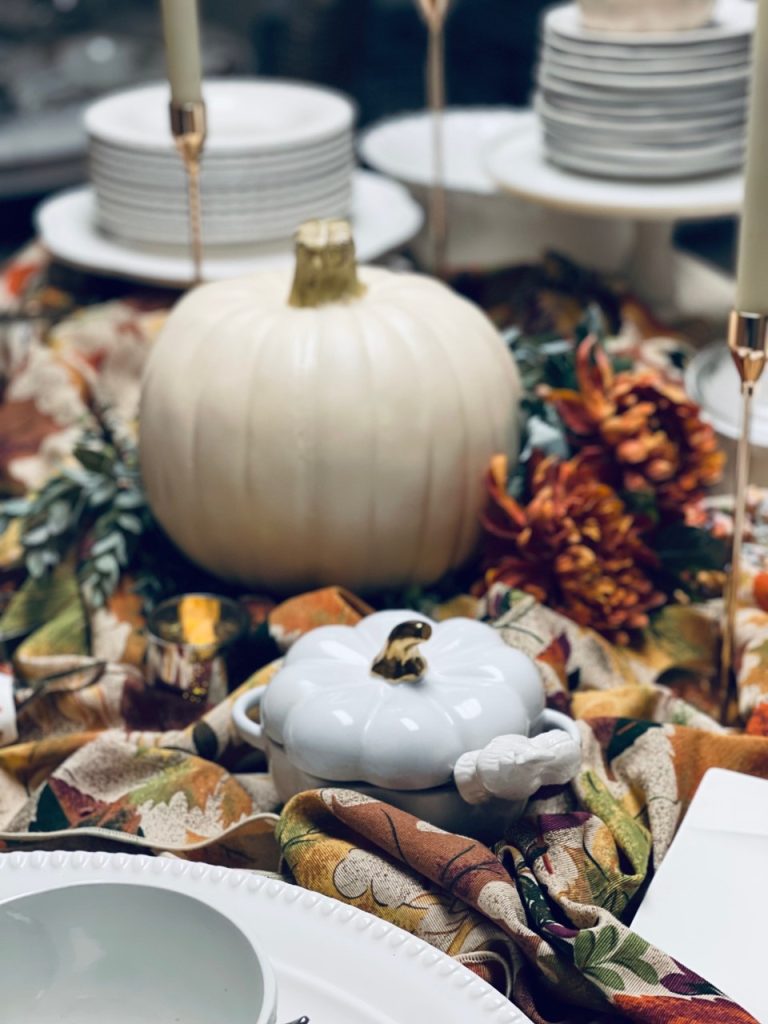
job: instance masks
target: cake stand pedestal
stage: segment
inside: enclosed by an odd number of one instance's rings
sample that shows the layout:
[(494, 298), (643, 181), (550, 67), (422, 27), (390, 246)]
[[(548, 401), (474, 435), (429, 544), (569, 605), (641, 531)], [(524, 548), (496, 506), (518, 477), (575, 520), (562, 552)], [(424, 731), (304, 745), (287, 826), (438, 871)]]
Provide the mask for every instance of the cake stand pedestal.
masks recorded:
[(674, 249), (672, 237), (676, 221), (704, 219), (738, 214), (743, 198), (743, 175), (736, 173), (672, 182), (630, 182), (596, 178), (559, 169), (545, 160), (539, 124), (530, 122), (513, 136), (498, 142), (486, 155), (487, 169), (499, 187), (506, 192), (540, 206), (589, 216), (621, 219), (634, 225), (634, 246), (623, 270), (634, 290), (663, 315), (687, 313), (724, 315), (733, 303), (733, 281), (728, 276)]

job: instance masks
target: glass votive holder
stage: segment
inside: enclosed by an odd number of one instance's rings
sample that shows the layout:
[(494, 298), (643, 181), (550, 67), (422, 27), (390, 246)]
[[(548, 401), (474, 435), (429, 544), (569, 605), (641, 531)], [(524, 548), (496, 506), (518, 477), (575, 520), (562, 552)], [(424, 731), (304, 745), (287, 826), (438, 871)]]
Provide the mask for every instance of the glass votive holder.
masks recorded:
[(231, 688), (241, 681), (237, 676), (243, 646), (250, 627), (250, 620), (246, 609), (235, 600), (211, 594), (184, 594), (164, 601), (151, 612), (148, 619), (147, 680), (149, 685), (166, 692), (172, 692), (193, 704), (215, 704), (224, 699)]

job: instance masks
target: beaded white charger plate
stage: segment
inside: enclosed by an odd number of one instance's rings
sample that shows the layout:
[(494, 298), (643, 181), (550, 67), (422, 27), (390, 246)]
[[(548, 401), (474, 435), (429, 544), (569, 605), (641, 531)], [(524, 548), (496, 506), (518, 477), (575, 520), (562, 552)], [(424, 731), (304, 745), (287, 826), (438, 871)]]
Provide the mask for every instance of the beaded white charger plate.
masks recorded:
[[(529, 1019), (496, 991), (457, 962), (413, 936), (377, 918), (329, 898), (262, 875), (171, 859), (113, 854), (19, 852), (0, 855), (0, 900), (72, 885), (97, 882), (152, 886), (193, 896), (226, 916), (268, 955), (277, 976), (279, 1024), (307, 1014), (312, 1024), (445, 1024), (530, 1024)], [(206, 950), (200, 949), (200, 970), (206, 970)], [(135, 1024), (149, 1024), (153, 1009), (148, 1006), (146, 1016)], [(111, 1010), (105, 1006), (105, 1021)]]
[[(137, 247), (101, 232), (96, 225), (96, 203), (93, 189), (86, 187), (61, 193), (44, 202), (37, 210), (35, 219), (41, 240), (55, 258), (76, 268), (103, 275), (162, 285), (185, 286), (191, 282), (192, 270), (190, 258), (183, 249), (168, 247)], [(378, 259), (412, 239), (422, 227), (424, 212), (402, 185), (376, 174), (358, 171), (354, 174), (351, 218), (359, 262), (364, 263)], [(290, 268), (294, 265), (293, 239), (287, 238), (282, 241), (254, 246), (243, 245), (211, 248), (204, 253), (203, 276), (206, 281), (227, 279), (259, 271)]]

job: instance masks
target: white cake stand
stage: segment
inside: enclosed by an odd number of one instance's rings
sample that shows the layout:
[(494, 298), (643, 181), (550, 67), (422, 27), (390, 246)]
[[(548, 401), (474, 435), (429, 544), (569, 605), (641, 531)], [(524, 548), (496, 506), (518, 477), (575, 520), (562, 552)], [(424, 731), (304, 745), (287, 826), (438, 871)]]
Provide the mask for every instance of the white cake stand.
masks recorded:
[(634, 224), (635, 244), (625, 271), (634, 289), (661, 312), (724, 313), (733, 302), (733, 282), (729, 277), (675, 250), (671, 241), (676, 221), (734, 215), (740, 211), (743, 194), (743, 175), (735, 173), (674, 182), (630, 182), (596, 178), (561, 170), (545, 160), (539, 124), (531, 120), (511, 136), (497, 142), (486, 152), (486, 165), (491, 176), (504, 191), (544, 207), (595, 217), (619, 218)]

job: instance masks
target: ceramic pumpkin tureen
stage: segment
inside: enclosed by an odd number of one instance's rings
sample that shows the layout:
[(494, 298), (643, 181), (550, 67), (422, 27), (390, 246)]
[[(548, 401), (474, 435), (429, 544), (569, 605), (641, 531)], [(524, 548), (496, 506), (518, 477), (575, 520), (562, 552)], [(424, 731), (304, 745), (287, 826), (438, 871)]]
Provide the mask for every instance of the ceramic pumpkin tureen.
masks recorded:
[(486, 470), (492, 455), (502, 451), (517, 459), (521, 389), (515, 364), (499, 333), (479, 309), (436, 280), (424, 276), (356, 266), (350, 228), (345, 222), (312, 222), (298, 233), (296, 275), (278, 271), (206, 285), (192, 291), (177, 304), (149, 357), (143, 383), (139, 424), (142, 474), (152, 511), (167, 533), (189, 557), (217, 576), (283, 593), (338, 583), (356, 591), (432, 581), (468, 559), (477, 541)]
[[(531, 794), (542, 785), (569, 780), (579, 765), (580, 746), (574, 721), (547, 709), (538, 669), (526, 655), (506, 645), (494, 628), (471, 619), (452, 619), (439, 624), (408, 610), (374, 613), (353, 627), (331, 626), (315, 629), (296, 642), (272, 682), (265, 688), (247, 693), (234, 705), (234, 722), (242, 738), (266, 751), (281, 800), (305, 789), (331, 785), (355, 788), (407, 809), (438, 826), (461, 832), (481, 832), (488, 819), (519, 812)], [(248, 713), (260, 704), (261, 722), (256, 724)]]

